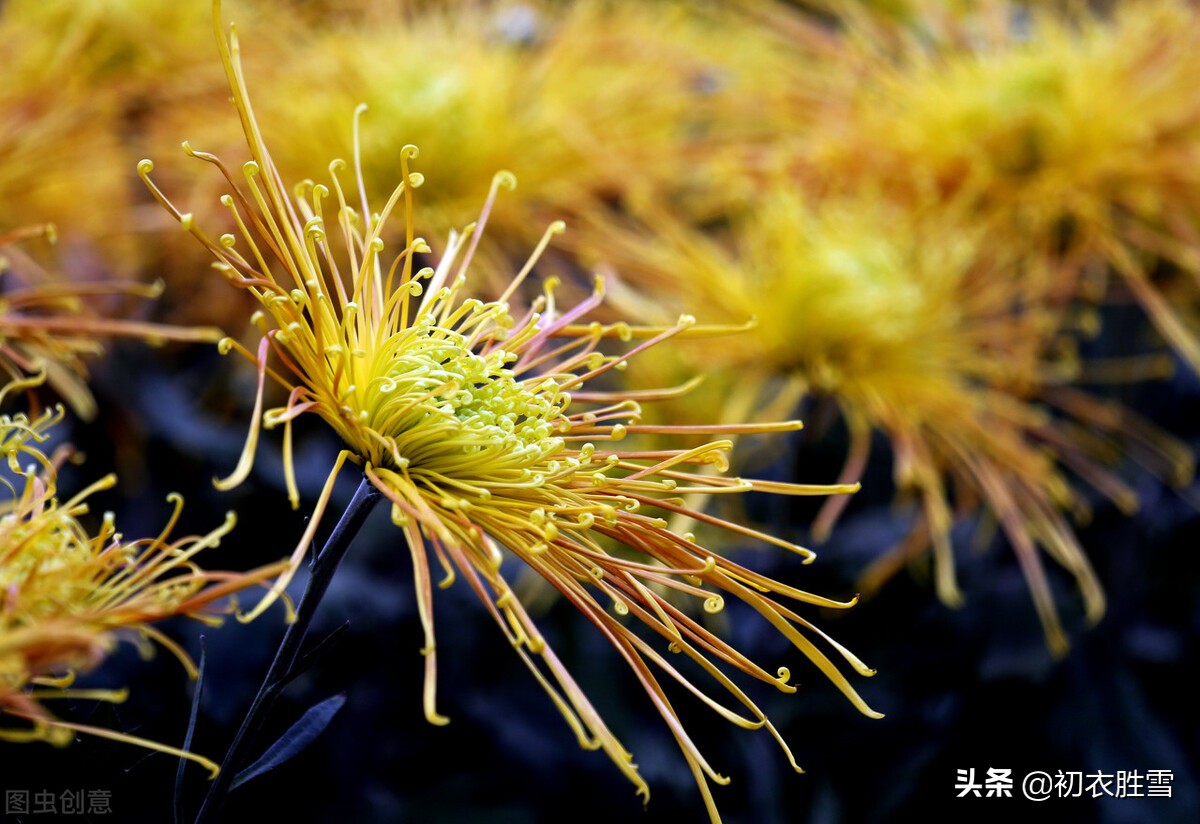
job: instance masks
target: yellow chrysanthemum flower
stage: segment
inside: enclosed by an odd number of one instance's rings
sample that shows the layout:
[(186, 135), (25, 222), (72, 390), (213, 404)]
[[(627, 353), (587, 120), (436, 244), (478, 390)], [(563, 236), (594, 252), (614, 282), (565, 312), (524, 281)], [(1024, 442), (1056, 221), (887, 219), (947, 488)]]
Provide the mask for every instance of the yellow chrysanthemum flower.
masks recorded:
[(172, 616), (187, 615), (211, 623), (219, 622), (212, 606), (218, 599), (279, 574), (279, 563), (247, 573), (207, 572), (196, 564), (195, 555), (219, 542), (235, 524), (231, 512), (224, 525), (206, 535), (169, 539), (183, 503), (177, 495), (168, 496), (176, 511), (157, 538), (129, 541), (116, 531), (111, 514), (106, 514), (96, 535), (88, 531), (80, 520), (88, 511), (87, 498), (96, 491), (113, 487), (116, 477), (109, 475), (67, 500), (59, 500), (55, 482), (55, 461), (41, 453), (38, 444), (47, 439), (46, 430), (63, 416), (61, 407), (30, 418), (22, 414), (0, 416), (0, 450), (17, 485), (3, 481), (12, 491), (12, 499), (0, 505), (0, 720), (0, 740), (22, 742), (41, 740), (63, 747), (79, 732), (126, 742), (190, 759), (217, 771), (215, 764), (201, 756), (121, 732), (66, 721), (52, 714), (42, 702), (77, 698), (117, 702), (125, 700), (125, 690), (71, 689), (76, 674), (98, 667), (119, 640), (129, 640), (148, 649), (154, 640), (179, 658), (194, 678), (195, 668), (183, 649), (151, 625)]
[[(842, 483), (857, 482), (866, 465), (872, 432), (885, 432), (894, 450), (897, 487), (918, 492), (921, 504), (911, 539), (865, 575), (864, 585), (871, 589), (916, 554), (933, 547), (938, 595), (950, 605), (960, 604), (949, 534), (955, 519), (982, 509), (998, 521), (1017, 554), (1052, 650), (1062, 653), (1066, 647), (1038, 547), (1076, 578), (1092, 622), (1103, 614), (1104, 595), (1063, 511), (1086, 517), (1086, 502), (1068, 484), (1069, 469), (1128, 512), (1138, 505), (1133, 491), (1104, 465), (1131, 445), (1146, 454), (1160, 474), (1180, 483), (1190, 476), (1193, 461), (1187, 450), (1126, 412), (1091, 398), (1071, 386), (1081, 369), (1050, 268), (984, 254), (984, 231), (947, 209), (908, 209), (875, 197), (828, 198), (811, 204), (787, 186), (763, 192), (755, 209), (734, 222), (726, 244), (674, 223), (661, 211), (647, 218), (654, 232), (614, 220), (600, 221), (588, 236), (600, 245), (589, 254), (636, 275), (641, 289), (656, 295), (666, 314), (679, 302), (710, 307), (713, 322), (751, 322), (753, 328), (734, 346), (690, 343), (691, 365), (704, 364), (709, 405), (690, 397), (668, 413), (687, 420), (688, 408), (726, 406), (725, 418), (740, 418), (755, 408), (786, 416), (807, 395), (831, 398), (841, 411), (852, 439)], [(827, 533), (848, 498), (831, 498), (813, 528), (817, 535)], [(635, 292), (625, 297), (631, 312), (656, 305)], [(655, 377), (673, 379), (670, 362)]]
[[(442, 725), (435, 699), (436, 660), (430, 554), (444, 571), (443, 587), (465, 576), (585, 747), (603, 749), (644, 796), (649, 790), (626, 751), (552, 651), (499, 570), (506, 552), (542, 576), (605, 634), (636, 674), (681, 747), (714, 821), (718, 819), (707, 779), (723, 783), (684, 731), (658, 678), (666, 674), (735, 725), (767, 729), (788, 752), (773, 724), (725, 670), (735, 670), (786, 692), (794, 691), (786, 666), (770, 673), (709, 631), (678, 598), (719, 612), (728, 597), (741, 600), (776, 628), (866, 715), (877, 716), (809, 636), (821, 638), (862, 675), (873, 672), (784, 602), (842, 608), (852, 605), (813, 595), (757, 574), (666, 528), (662, 515), (679, 514), (812, 557), (808, 549), (689, 509), (680, 497), (688, 493), (735, 494), (756, 490), (795, 495), (853, 492), (856, 486), (807, 486), (724, 477), (696, 470), (726, 467), (727, 439), (685, 449), (621, 450), (618, 441), (638, 433), (723, 434), (795, 430), (800, 423), (683, 427), (641, 425), (638, 398), (603, 387), (602, 378), (640, 353), (692, 325), (691, 317), (657, 330), (583, 322), (603, 299), (603, 281), (581, 304), (562, 310), (550, 283), (525, 313), (513, 313), (509, 303), (559, 225), (552, 226), (531, 258), (496, 302), (463, 297), (471, 255), (497, 192), (512, 176), (497, 174), (478, 226), (452, 236), (437, 267), (417, 269), (416, 257), (429, 251), (414, 229), (413, 192), (423, 178), (408, 169), (416, 149), (400, 152), (401, 181), (380, 213), (371, 211), (365, 193), (352, 207), (337, 174), (346, 164), (333, 162), (329, 186), (306, 181), (289, 194), (263, 141), (247, 93), (236, 36), (227, 37), (214, 2), (218, 42), (251, 155), (241, 186), (215, 156), (186, 149), (221, 169), (234, 191), (224, 199), (240, 231), (212, 241), (188, 214), (180, 213), (148, 178), (154, 164), (143, 160), (138, 170), (159, 199), (214, 254), (225, 277), (260, 300), (262, 341), (255, 354), (228, 339), (222, 349), (238, 349), (257, 365), (260, 389), (245, 453), (235, 473), (217, 485), (231, 487), (249, 473), (260, 426), (284, 426), (288, 483), (293, 504), (300, 502), (291, 467), (290, 426), (295, 417), (311, 412), (326, 421), (347, 444), (319, 498), (315, 514), (292, 559), (299, 564), (328, 502), (337, 470), (351, 459), (388, 500), (411, 553), (425, 641), (425, 717)], [(682, 654), (707, 674), (743, 711), (728, 709), (669, 662), (666, 651)], [(403, 204), (405, 245), (390, 261), (384, 257), (386, 220)], [(263, 412), (262, 388), (268, 374), (290, 392), (286, 406)], [(604, 354), (599, 344), (611, 337), (640, 341), (621, 354)], [(612, 542), (632, 550), (632, 557), (608, 551)], [(291, 572), (275, 583), (273, 596), (283, 592)], [(268, 365), (272, 352), (282, 367)]]
[[(923, 203), (931, 192), (944, 201), (968, 205), (995, 245), (1056, 259), (1063, 287), (1092, 302), (1108, 288), (1094, 269), (1110, 270), (1145, 309), (1160, 333), (1195, 370), (1200, 370), (1200, 346), (1194, 311), (1169, 302), (1151, 275), (1189, 284), (1186, 302), (1195, 309), (1194, 277), (1200, 270), (1194, 225), (1200, 216), (1200, 190), (1194, 170), (1200, 161), (1200, 114), (1193, 91), (1200, 82), (1200, 17), (1193, 4), (1171, 0), (1117, 5), (1108, 17), (1077, 7), (1074, 15), (1007, 0), (977, 3), (968, 13), (944, 14), (928, 3), (929, 14), (908, 27), (867, 15), (849, 15), (844, 61), (861, 79), (855, 96), (832, 106), (817, 128), (777, 140), (775, 158), (812, 191), (880, 188), (897, 201)], [(814, 113), (804, 110), (796, 119), (811, 122)]]

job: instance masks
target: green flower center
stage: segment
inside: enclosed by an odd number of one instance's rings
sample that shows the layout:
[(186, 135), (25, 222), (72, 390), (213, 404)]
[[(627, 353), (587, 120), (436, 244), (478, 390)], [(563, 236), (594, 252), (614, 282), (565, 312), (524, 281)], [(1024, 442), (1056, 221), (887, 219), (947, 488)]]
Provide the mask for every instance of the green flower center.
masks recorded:
[(473, 352), (463, 334), (434, 325), (427, 317), (393, 336), (377, 364), (382, 365), (364, 397), (365, 425), (390, 447), (382, 457), (384, 464), (451, 477), (474, 477), (512, 470), (526, 470), (563, 449), (563, 440), (554, 433), (566, 421), (562, 414), (569, 397), (557, 391), (556, 381), (541, 377), (522, 382), (509, 367), (517, 356), (498, 348), (482, 353)]

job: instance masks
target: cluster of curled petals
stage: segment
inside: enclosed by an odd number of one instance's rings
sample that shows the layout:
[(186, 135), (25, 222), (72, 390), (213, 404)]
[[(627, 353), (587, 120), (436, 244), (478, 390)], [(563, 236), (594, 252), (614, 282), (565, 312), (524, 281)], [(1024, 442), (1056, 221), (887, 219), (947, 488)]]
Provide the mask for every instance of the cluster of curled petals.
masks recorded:
[[(399, 154), (400, 183), (377, 214), (361, 187), (352, 201), (339, 176), (346, 164), (334, 161), (328, 184), (309, 181), (287, 190), (262, 138), (245, 85), (237, 39), (218, 28), (219, 44), (252, 159), (237, 178), (216, 156), (186, 148), (189, 153), (218, 167), (232, 188), (224, 200), (239, 231), (212, 239), (151, 182), (152, 162), (143, 160), (138, 171), (166, 208), (213, 253), (225, 278), (260, 301), (258, 351), (227, 338), (221, 348), (243, 353), (259, 370), (259, 394), (243, 459), (222, 487), (239, 483), (250, 471), (260, 426), (284, 428), (285, 460), (293, 504), (300, 503), (291, 458), (291, 424), (299, 415), (319, 415), (347, 445), (316, 504), (316, 512), (292, 559), (293, 571), (309, 545), (343, 463), (352, 460), (387, 499), (411, 554), (425, 641), (427, 719), (446, 723), (436, 706), (433, 567), (441, 567), (443, 587), (462, 576), (482, 600), (585, 747), (602, 749), (644, 795), (649, 791), (628, 753), (560, 662), (501, 573), (502, 558), (512, 556), (543, 577), (599, 629), (635, 674), (681, 747), (713, 818), (718, 818), (707, 780), (725, 783), (684, 731), (660, 679), (678, 682), (725, 719), (747, 728), (765, 728), (787, 749), (768, 717), (731, 677), (740, 674), (792, 693), (790, 668), (755, 663), (712, 632), (690, 607), (718, 613), (730, 597), (743, 602), (781, 633), (864, 713), (875, 717), (822, 647), (865, 676), (873, 672), (796, 611), (795, 604), (850, 607), (765, 577), (668, 528), (667, 518), (681, 515), (742, 537), (768, 541), (812, 560), (808, 549), (689, 508), (685, 495), (734, 495), (754, 490), (789, 495), (848, 493), (857, 485), (804, 485), (725, 477), (731, 435), (796, 430), (799, 422), (662, 426), (642, 423), (641, 402), (679, 395), (680, 390), (626, 392), (604, 381), (614, 372), (694, 324), (687, 315), (670, 324), (643, 327), (589, 320), (605, 298), (604, 279), (577, 305), (559, 306), (553, 280), (521, 310), (516, 296), (560, 224), (551, 225), (532, 256), (495, 301), (466, 297), (470, 261), (498, 191), (512, 176), (497, 174), (478, 223), (450, 238), (436, 266), (417, 267), (430, 248), (414, 231), (413, 194), (424, 178), (408, 168), (417, 151), (410, 146)], [(623, 438), (649, 434), (687, 438), (699, 433), (719, 439), (681, 448), (623, 449)], [(289, 393), (285, 406), (264, 410), (263, 391), (268, 375)], [(403, 246), (387, 254), (388, 218), (404, 210)], [(710, 681), (698, 685), (669, 659), (672, 653), (688, 657)], [(260, 613), (288, 585), (289, 570), (249, 615)], [(362, 181), (357, 139), (354, 177)]]
[(0, 416), (0, 451), (7, 460), (9, 497), (0, 507), (0, 741), (43, 741), (63, 746), (79, 731), (189, 758), (215, 771), (215, 765), (203, 757), (126, 733), (64, 720), (51, 712), (46, 703), (68, 698), (118, 702), (125, 700), (126, 690), (72, 689), (76, 677), (99, 666), (121, 639), (149, 650), (155, 641), (175, 654), (194, 677), (196, 669), (184, 651), (153, 624), (174, 616), (188, 616), (211, 623), (218, 623), (222, 598), (277, 575), (279, 564), (246, 573), (205, 571), (197, 564), (196, 555), (220, 542), (235, 524), (231, 513), (222, 526), (205, 535), (171, 538), (183, 502), (177, 495), (168, 496), (176, 509), (158, 537), (130, 540), (118, 532), (109, 513), (93, 529), (86, 526), (89, 496), (116, 484), (110, 474), (70, 498), (61, 498), (55, 482), (59, 455), (47, 457), (39, 445), (48, 439), (48, 429), (63, 416), (61, 408), (31, 418), (21, 413)]

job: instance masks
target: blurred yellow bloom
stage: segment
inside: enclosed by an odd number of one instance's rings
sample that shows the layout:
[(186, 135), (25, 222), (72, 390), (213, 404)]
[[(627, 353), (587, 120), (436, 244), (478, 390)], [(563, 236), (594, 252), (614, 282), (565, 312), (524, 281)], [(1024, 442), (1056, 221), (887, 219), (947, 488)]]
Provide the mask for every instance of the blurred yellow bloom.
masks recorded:
[[(0, 7), (0, 53), (5, 54), (4, 83), (0, 84), (0, 228), (56, 221), (71, 233), (85, 232), (92, 238), (110, 237), (113, 225), (111, 210), (122, 210), (126, 204), (118, 130), (119, 98), (93, 86), (79, 72), (79, 52), (87, 26), (86, 17), (67, 14), (57, 27), (47, 30), (25, 16), (56, 6), (65, 13), (66, 5), (16, 1)], [(122, 254), (131, 250), (127, 242), (116, 242)], [(97, 208), (97, 196), (104, 198), (105, 208)]]
[[(784, 416), (805, 393), (832, 397), (843, 412), (853, 440), (843, 481), (854, 481), (865, 465), (871, 431), (884, 431), (895, 449), (898, 485), (920, 492), (923, 511), (909, 540), (866, 573), (870, 587), (933, 544), (939, 594), (946, 603), (958, 603), (948, 532), (955, 518), (982, 510), (999, 521), (1019, 557), (1052, 649), (1066, 648), (1036, 547), (1040, 546), (1078, 579), (1091, 620), (1102, 615), (1103, 597), (1065, 516), (1088, 517), (1083, 500), (1068, 484), (1071, 472), (1129, 513), (1138, 505), (1133, 491), (1106, 467), (1130, 456), (1173, 484), (1188, 483), (1195, 463), (1188, 450), (1116, 404), (1101, 402), (1076, 388), (1087, 380), (1135, 380), (1170, 373), (1170, 357), (1156, 356), (1111, 363), (1079, 363), (1076, 338), (1097, 326), (1091, 305), (1124, 285), (1148, 311), (1161, 333), (1193, 367), (1200, 368), (1195, 318), (1196, 226), (1200, 205), (1196, 174), (1200, 117), (1192, 90), (1200, 79), (1195, 5), (1165, 0), (1119, 6), (1106, 18), (1077, 5), (974, 2), (815, 3), (835, 18), (832, 26), (782, 4), (739, 5), (761, 30), (775, 85), (745, 83), (748, 100), (721, 100), (695, 174), (709, 189), (704, 210), (684, 202), (692, 227), (677, 223), (681, 203), (664, 195), (638, 207), (659, 237), (600, 219), (573, 240), (594, 259), (643, 276), (616, 300), (643, 319), (669, 314), (680, 304), (710, 307), (704, 321), (756, 323), (740, 347), (690, 346), (707, 373), (706, 398), (727, 400), (725, 418), (740, 419), (751, 409)], [(764, 113), (740, 137), (722, 145), (723, 123), (749, 107)], [(846, 499), (833, 499), (814, 528), (826, 532)], [(656, 380), (676, 368), (658, 351), (659, 370)], [(690, 400), (671, 409), (678, 416), (702, 404)], [(668, 307), (655, 310), (644, 293)]]
[[(0, 87), (0, 228), (56, 221), (66, 243), (82, 242), (89, 262), (101, 263), (106, 270), (126, 277), (150, 256), (145, 234), (158, 212), (141, 213), (136, 207), (136, 190), (127, 186), (128, 166), (146, 152), (143, 143), (153, 132), (151, 125), (167, 105), (197, 107), (223, 102), (223, 76), (203, 58), (206, 9), (199, 4), (152, 0), (75, 0), (69, 3), (7, 0), (0, 9), (0, 51), (5, 57), (5, 81)], [(286, 15), (271, 15), (272, 29), (286, 29)]]
[[(619, 3), (608, 0), (515, 3), (492, 0), (452, 0), (436, 3), (334, 5), (341, 16), (313, 24), (270, 71), (261, 73), (256, 113), (283, 175), (322, 166), (349, 143), (347, 112), (360, 102), (369, 104), (375, 126), (362, 135), (362, 181), (371, 202), (383, 202), (391, 192), (403, 145), (421, 146), (423, 172), (431, 187), (416, 218), (417, 231), (435, 239), (475, 218), (496, 169), (512, 170), (521, 188), (495, 204), (490, 220), (497, 233), (479, 249), (490, 269), (499, 267), (489, 246), (503, 245), (508, 252), (529, 246), (552, 217), (574, 216), (596, 201), (637, 197), (644, 190), (689, 190), (699, 183), (694, 174), (719, 100), (729, 105), (722, 117), (720, 141), (727, 142), (755, 123), (745, 86), (752, 81), (758, 94), (776, 89), (771, 59), (784, 51), (729, 10), (683, 2)], [(223, 148), (231, 137), (220, 118), (198, 124), (190, 111), (180, 110), (194, 143)], [(181, 126), (167, 118), (159, 126), (178, 135)]]
[(218, 622), (213, 605), (218, 599), (279, 574), (280, 564), (245, 573), (209, 572), (197, 566), (195, 555), (218, 544), (235, 523), (231, 512), (223, 526), (205, 535), (169, 539), (183, 503), (179, 495), (168, 496), (176, 510), (158, 537), (130, 541), (116, 531), (111, 514), (106, 514), (94, 535), (79, 520), (88, 513), (87, 498), (94, 492), (113, 487), (116, 477), (108, 475), (65, 501), (57, 496), (54, 461), (38, 449), (50, 426), (63, 416), (61, 407), (31, 418), (21, 414), (0, 416), (0, 448), (16, 485), (4, 480), (12, 492), (11, 500), (0, 504), (0, 722), (0, 741), (44, 741), (63, 746), (79, 732), (122, 741), (191, 759), (216, 771), (216, 765), (200, 756), (121, 732), (65, 721), (52, 714), (42, 702), (77, 698), (117, 702), (125, 700), (125, 690), (70, 689), (77, 673), (91, 671), (105, 659), (119, 640), (130, 640), (149, 652), (153, 640), (177, 655), (194, 678), (196, 670), (184, 650), (151, 625), (172, 616), (187, 615), (211, 623)]
[[(1189, 452), (1122, 410), (1105, 405), (1070, 387), (1081, 369), (1060, 301), (1054, 298), (1053, 271), (1013, 255), (984, 254), (985, 231), (950, 210), (908, 208), (877, 197), (829, 197), (811, 204), (787, 186), (777, 186), (731, 226), (727, 244), (673, 222), (664, 212), (649, 213), (650, 230), (617, 220), (598, 220), (589, 237), (599, 245), (588, 253), (636, 276), (641, 291), (624, 297), (628, 309), (644, 316), (653, 304), (640, 293), (654, 294), (666, 315), (679, 303), (707, 307), (712, 322), (752, 322), (753, 328), (734, 345), (691, 342), (691, 365), (704, 364), (707, 387), (668, 412), (686, 420), (690, 410), (725, 406), (727, 420), (759, 410), (766, 416), (787, 415), (808, 394), (835, 400), (851, 434), (850, 452), (841, 483), (855, 483), (866, 466), (872, 431), (885, 432), (894, 450), (897, 487), (918, 493), (922, 505), (911, 540), (868, 573), (863, 584), (871, 589), (903, 563), (932, 545), (938, 594), (948, 605), (960, 603), (949, 533), (956, 518), (980, 509), (996, 518), (1017, 554), (1052, 650), (1066, 649), (1038, 547), (1076, 578), (1092, 622), (1103, 614), (1104, 595), (1063, 511), (1086, 517), (1086, 502), (1071, 489), (1064, 469), (1073, 471), (1128, 512), (1138, 503), (1132, 490), (1104, 466), (1123, 448), (1145, 452), (1161, 475), (1184, 482), (1193, 468)], [(813, 528), (818, 537), (827, 533), (848, 498), (831, 498)], [(672, 379), (670, 361), (659, 364), (659, 379)]]
[[(900, 202), (926, 203), (930, 194), (975, 210), (974, 222), (988, 232), (991, 244), (1058, 261), (1061, 292), (1093, 301), (1107, 290), (1094, 264), (1118, 274), (1116, 281), (1142, 304), (1162, 336), (1199, 372), (1200, 346), (1194, 314), (1171, 305), (1150, 275), (1185, 285), (1188, 305), (1197, 306), (1194, 278), (1200, 271), (1195, 224), (1200, 217), (1200, 186), (1195, 171), (1200, 161), (1200, 110), (1193, 90), (1200, 84), (1200, 17), (1194, 4), (1173, 0), (1117, 4), (1109, 17), (1073, 5), (1074, 14), (1005, 1), (974, 3), (970, 11), (947, 15), (937, 4), (923, 4), (929, 13), (908, 27), (868, 15), (850, 15), (844, 61), (861, 79), (854, 97), (832, 108), (816, 130), (792, 135), (776, 159), (813, 191), (879, 188)], [(814, 115), (807, 110), (796, 117), (810, 122)]]
[[(170, 295), (188, 297), (157, 304), (155, 315), (183, 325), (245, 323), (244, 305), (224, 290), (206, 291), (198, 280), (181, 277), (182, 272), (194, 273), (203, 262), (202, 252), (179, 236), (170, 220), (127, 180), (130, 166), (151, 151), (165, 130), (156, 127), (166, 113), (183, 108), (194, 113), (222, 108), (228, 98), (222, 71), (207, 59), (206, 5), (168, 0), (73, 0), (67, 3), (36, 0), (8, 0), (0, 5), (0, 54), (4, 54), (4, 83), (0, 85), (0, 235), (12, 228), (55, 222), (74, 278), (127, 278), (149, 273), (168, 282)], [(286, 5), (254, 4), (253, 19), (262, 21), (264, 56), (292, 43), (294, 9)], [(175, 172), (168, 164), (160, 172), (164, 177)]]
[[(797, 495), (853, 492), (857, 485), (809, 486), (731, 478), (703, 470), (726, 468), (729, 439), (679, 449), (621, 450), (623, 437), (645, 433), (728, 435), (798, 429), (800, 423), (663, 426), (642, 425), (639, 400), (669, 397), (678, 389), (626, 394), (604, 387), (601, 378), (694, 322), (689, 316), (655, 329), (584, 321), (605, 297), (601, 278), (590, 297), (569, 309), (557, 305), (552, 282), (524, 313), (511, 311), (509, 302), (560, 225), (550, 226), (537, 250), (496, 302), (463, 297), (471, 257), (499, 187), (513, 183), (507, 172), (496, 176), (478, 225), (451, 235), (438, 266), (417, 269), (416, 258), (430, 251), (414, 230), (413, 193), (423, 176), (409, 170), (415, 147), (400, 152), (401, 180), (380, 212), (373, 212), (361, 187), (352, 205), (338, 175), (346, 164), (334, 160), (329, 185), (305, 181), (289, 194), (269, 154), (250, 106), (235, 36), (227, 38), (214, 3), (218, 41), (252, 159), (243, 169), (243, 185), (214, 155), (186, 150), (220, 168), (234, 190), (224, 198), (240, 232), (212, 240), (149, 181), (154, 164), (143, 160), (138, 170), (159, 199), (215, 256), (226, 279), (259, 299), (262, 341), (255, 354), (228, 339), (222, 349), (238, 349), (258, 366), (259, 394), (243, 459), (221, 488), (241, 482), (250, 470), (260, 425), (284, 427), (286, 473), (293, 505), (300, 503), (291, 465), (290, 423), (301, 414), (318, 414), (347, 445), (318, 500), (314, 516), (293, 557), (293, 570), (309, 546), (341, 465), (352, 459), (392, 504), (392, 520), (403, 530), (411, 555), (425, 641), (427, 719), (442, 725), (435, 701), (436, 662), (430, 554), (444, 572), (443, 587), (464, 576), (586, 748), (602, 748), (645, 797), (649, 790), (626, 751), (555, 655), (500, 572), (505, 551), (542, 576), (595, 625), (630, 665), (684, 752), (713, 820), (718, 818), (707, 779), (724, 783), (685, 733), (658, 678), (674, 679), (724, 718), (745, 728), (765, 728), (788, 750), (768, 718), (725, 672), (731, 668), (786, 692), (795, 691), (787, 666), (770, 672), (713, 634), (678, 597), (717, 613), (731, 597), (744, 602), (779, 631), (865, 714), (877, 717), (810, 636), (820, 638), (862, 675), (873, 672), (784, 602), (850, 607), (761, 576), (666, 528), (665, 516), (680, 514), (745, 537), (768, 541), (812, 559), (810, 551), (784, 540), (688, 509), (681, 496), (694, 492), (716, 495), (761, 491)], [(683, 655), (706, 673), (740, 711), (728, 708), (669, 661), (668, 651)], [(389, 259), (385, 257), (385, 222), (398, 207), (404, 209), (405, 245)], [(267, 374), (290, 391), (286, 406), (264, 411), (262, 392)], [(606, 354), (599, 345), (611, 337), (637, 342), (621, 354)], [(633, 560), (607, 551), (611, 541), (633, 550)], [(272, 597), (284, 591), (291, 572), (276, 582)], [(362, 181), (356, 138), (354, 175)], [(267, 608), (269, 596), (250, 615)]]

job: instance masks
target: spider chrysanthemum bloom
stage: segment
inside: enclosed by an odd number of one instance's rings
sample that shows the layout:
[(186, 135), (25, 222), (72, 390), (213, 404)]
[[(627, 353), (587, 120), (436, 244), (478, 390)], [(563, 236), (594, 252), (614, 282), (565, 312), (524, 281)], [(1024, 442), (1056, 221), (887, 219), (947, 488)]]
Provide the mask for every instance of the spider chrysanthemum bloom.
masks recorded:
[(119, 702), (125, 700), (126, 690), (70, 688), (77, 674), (97, 668), (120, 640), (131, 641), (149, 653), (152, 640), (174, 653), (194, 678), (197, 670), (181, 647), (152, 625), (167, 618), (185, 615), (210, 623), (219, 622), (217, 600), (279, 574), (279, 564), (244, 573), (205, 571), (196, 564), (195, 555), (218, 544), (234, 525), (232, 512), (222, 526), (205, 535), (170, 538), (183, 502), (176, 494), (169, 497), (176, 509), (161, 533), (152, 539), (128, 540), (116, 531), (111, 514), (105, 514), (95, 535), (83, 525), (89, 495), (115, 485), (111, 474), (66, 500), (57, 496), (54, 461), (39, 449), (49, 427), (63, 416), (61, 407), (30, 418), (22, 414), (0, 416), (0, 451), (16, 484), (4, 482), (12, 491), (11, 499), (0, 504), (0, 740), (19, 742), (42, 740), (62, 747), (79, 732), (117, 740), (195, 760), (216, 772), (216, 765), (203, 757), (122, 732), (67, 721), (54, 715), (44, 703), (67, 698)]
[[(621, 450), (623, 437), (641, 432), (729, 434), (797, 429), (798, 422), (698, 427), (642, 427), (638, 398), (590, 385), (640, 353), (692, 325), (690, 317), (658, 330), (582, 322), (604, 297), (601, 283), (590, 298), (566, 310), (557, 306), (551, 283), (527, 311), (514, 316), (508, 302), (532, 268), (537, 252), (496, 302), (465, 298), (466, 272), (477, 233), (451, 237), (437, 267), (417, 270), (414, 258), (428, 248), (413, 232), (412, 200), (421, 176), (408, 170), (416, 149), (400, 152), (401, 182), (379, 214), (349, 204), (333, 162), (330, 186), (304, 182), (291, 194), (285, 189), (252, 113), (234, 35), (227, 38), (214, 9), (219, 45), (251, 153), (241, 186), (215, 156), (187, 151), (220, 167), (235, 191), (225, 199), (241, 232), (212, 241), (148, 180), (153, 164), (143, 160), (138, 169), (165, 206), (214, 253), (227, 279), (259, 298), (264, 336), (255, 355), (229, 340), (258, 366), (260, 391), (268, 373), (290, 392), (286, 406), (263, 412), (261, 390), (242, 462), (221, 487), (241, 482), (250, 469), (260, 424), (285, 427), (285, 458), (293, 504), (300, 500), (290, 467), (290, 425), (301, 414), (318, 414), (346, 443), (293, 559), (297, 564), (310, 543), (342, 463), (353, 459), (388, 500), (411, 553), (425, 644), (425, 714), (432, 723), (446, 723), (436, 707), (431, 557), (444, 572), (443, 587), (462, 575), (475, 590), (585, 747), (602, 748), (643, 795), (649, 791), (627, 753), (547, 644), (499, 570), (507, 552), (541, 575), (597, 627), (632, 668), (681, 747), (714, 820), (717, 816), (706, 779), (722, 782), (683, 730), (659, 679), (675, 679), (726, 719), (746, 728), (766, 728), (784, 745), (768, 718), (730, 677), (735, 670), (786, 692), (794, 691), (787, 667), (768, 671), (713, 634), (680, 599), (715, 613), (730, 597), (743, 601), (777, 629), (865, 714), (876, 716), (810, 636), (815, 635), (864, 676), (872, 671), (792, 609), (788, 601), (832, 607), (849, 607), (768, 579), (668, 530), (663, 517), (678, 513), (812, 557), (808, 549), (686, 508), (686, 493), (736, 494), (753, 490), (804, 495), (854, 491), (855, 486), (806, 486), (721, 477), (700, 470), (725, 467), (728, 439), (683, 449)], [(728, 709), (668, 660), (667, 651), (680, 654), (714, 681), (741, 710)], [(405, 242), (399, 253), (385, 258), (384, 227), (400, 203), (405, 214)], [(605, 354), (599, 346), (610, 336), (639, 341), (621, 354)], [(496, 190), (510, 178), (498, 174), (479, 224), (484, 222)], [(614, 542), (634, 551), (631, 558), (608, 551)], [(278, 580), (273, 593), (282, 593), (291, 573)]]

